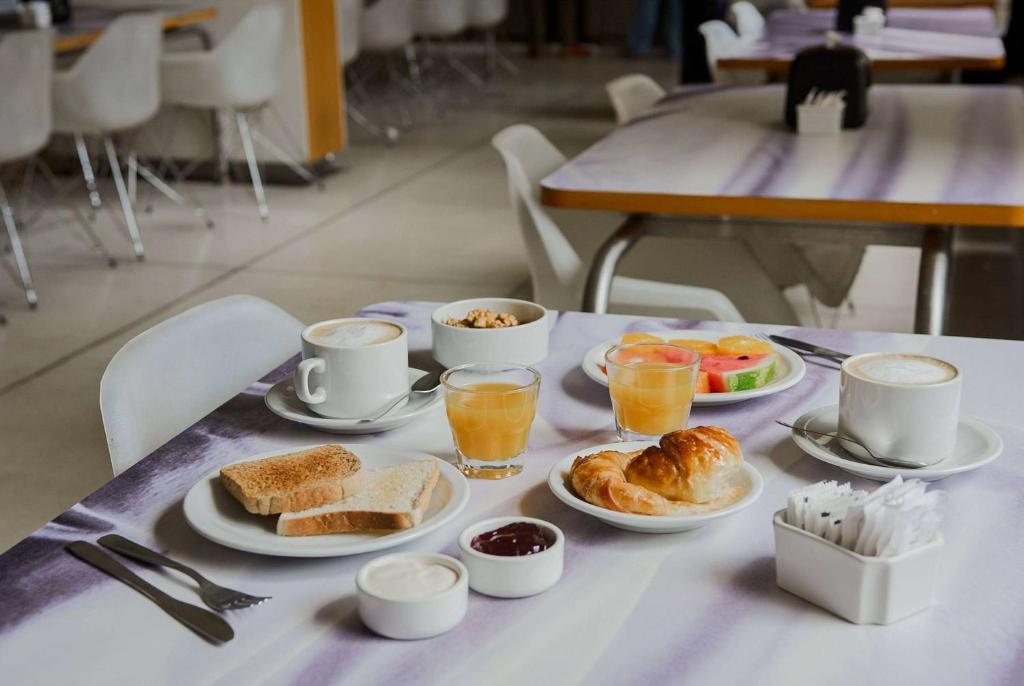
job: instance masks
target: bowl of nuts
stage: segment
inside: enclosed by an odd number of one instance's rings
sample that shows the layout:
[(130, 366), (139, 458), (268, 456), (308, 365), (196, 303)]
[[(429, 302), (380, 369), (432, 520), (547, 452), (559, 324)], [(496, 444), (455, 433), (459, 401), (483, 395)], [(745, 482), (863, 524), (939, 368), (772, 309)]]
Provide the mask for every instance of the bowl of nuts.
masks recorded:
[(476, 298), (449, 303), (438, 308), (432, 314), (433, 357), (446, 368), (471, 363), (503, 362), (530, 365), (537, 364), (547, 356), (550, 322), (546, 308), (528, 301), (505, 298)]

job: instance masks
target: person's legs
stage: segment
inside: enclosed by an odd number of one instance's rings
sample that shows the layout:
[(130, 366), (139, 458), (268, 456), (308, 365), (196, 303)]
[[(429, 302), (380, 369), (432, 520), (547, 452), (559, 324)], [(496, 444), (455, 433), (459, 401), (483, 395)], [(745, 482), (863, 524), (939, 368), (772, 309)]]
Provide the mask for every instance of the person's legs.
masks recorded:
[(559, 21), (562, 44), (562, 57), (584, 57), (590, 54), (579, 42), (579, 27), (578, 20), (581, 16), (578, 12), (578, 0), (561, 0), (558, 7), (559, 11)]
[(682, 58), (682, 5), (681, 0), (666, 0), (665, 17), (662, 25), (664, 29), (666, 46), (670, 56), (673, 60), (678, 61)]
[[(630, 28), (627, 37), (627, 53), (631, 56), (643, 56), (650, 52), (659, 13), (660, 0), (635, 0)], [(678, 0), (669, 0), (670, 6), (673, 2)], [(675, 21), (679, 23), (678, 16)]]
[(546, 0), (530, 0), (530, 14), (531, 40), (530, 55), (533, 57), (542, 57), (545, 51), (547, 22), (546, 20), (547, 4)]

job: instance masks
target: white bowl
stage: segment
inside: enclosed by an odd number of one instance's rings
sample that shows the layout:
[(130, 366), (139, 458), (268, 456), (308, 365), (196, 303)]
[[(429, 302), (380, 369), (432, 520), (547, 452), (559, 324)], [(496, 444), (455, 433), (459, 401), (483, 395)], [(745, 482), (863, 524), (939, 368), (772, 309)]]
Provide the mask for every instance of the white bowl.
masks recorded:
[(860, 624), (889, 624), (926, 609), (934, 603), (934, 593), (943, 546), (941, 534), (933, 541), (893, 557), (876, 557), (860, 555), (787, 523), (785, 508), (775, 513), (773, 520), (775, 537), (777, 582), (780, 587), (853, 623)]
[[(535, 595), (548, 590), (560, 579), (563, 569), (564, 547), (564, 533), (556, 526), (543, 520), (522, 516), (507, 516), (483, 520), (464, 529), (459, 538), (460, 557), (469, 571), (469, 585), (473, 590), (486, 595), (503, 598), (517, 598)], [(555, 533), (555, 542), (551, 547), (538, 553), (522, 556), (500, 556), (483, 553), (472, 548), (471, 543), (474, 537), (480, 534), (497, 529), (508, 524), (521, 522), (532, 523)]]
[[(437, 308), (432, 315), (433, 356), (436, 361), (447, 368), (472, 363), (514, 363), (528, 366), (537, 364), (547, 357), (550, 325), (547, 310), (540, 305), (528, 301), (505, 298), (478, 298), (453, 302)], [(515, 315), (521, 323), (513, 327), (493, 329), (478, 329), (454, 327), (444, 323), (449, 317), (462, 318), (472, 309), (489, 309), (499, 313), (506, 312)]]
[[(459, 624), (465, 616), (468, 604), (468, 571), (462, 563), (451, 557), (439, 554), (397, 553), (376, 558), (365, 564), (357, 573), (356, 580), (359, 615), (366, 626), (375, 632), (389, 638), (408, 640), (428, 638), (447, 632)], [(457, 580), (455, 585), (439, 594), (425, 599), (405, 600), (390, 598), (373, 593), (367, 586), (367, 575), (374, 567), (398, 560), (409, 558), (447, 566), (457, 574)]]

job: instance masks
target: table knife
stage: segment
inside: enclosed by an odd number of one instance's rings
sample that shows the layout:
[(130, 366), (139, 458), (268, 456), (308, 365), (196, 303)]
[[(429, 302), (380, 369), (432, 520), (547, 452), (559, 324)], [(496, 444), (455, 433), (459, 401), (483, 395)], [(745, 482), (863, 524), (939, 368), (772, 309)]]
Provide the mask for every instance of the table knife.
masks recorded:
[(850, 355), (802, 341), (777, 335), (768, 335), (770, 340), (783, 346), (805, 351), (814, 355), (834, 358), (837, 360), (844, 360), (850, 357)]
[(224, 619), (212, 612), (176, 599), (150, 584), (96, 546), (85, 541), (77, 541), (65, 546), (70, 553), (121, 581), (148, 598), (172, 617), (205, 638), (217, 643), (229, 641), (234, 637), (234, 631)]

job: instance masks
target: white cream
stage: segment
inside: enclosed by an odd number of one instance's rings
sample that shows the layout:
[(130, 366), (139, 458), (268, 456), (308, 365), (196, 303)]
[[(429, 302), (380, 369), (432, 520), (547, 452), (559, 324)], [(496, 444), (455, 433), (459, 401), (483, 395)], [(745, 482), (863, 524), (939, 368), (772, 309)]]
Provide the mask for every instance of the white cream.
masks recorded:
[(921, 356), (901, 355), (881, 355), (866, 358), (854, 366), (852, 370), (858, 375), (869, 380), (896, 384), (923, 385), (939, 383), (950, 380), (956, 376), (956, 369), (943, 361)]
[(381, 343), (398, 337), (402, 333), (400, 328), (387, 322), (371, 321), (366, 322), (350, 321), (324, 325), (316, 328), (310, 332), (309, 337), (317, 343), (328, 346), (347, 347), (356, 347)]
[(455, 586), (458, 580), (456, 571), (444, 564), (414, 559), (401, 559), (371, 567), (368, 571), (365, 581), (366, 590), (374, 595), (391, 600), (406, 601), (425, 600), (439, 595)]

